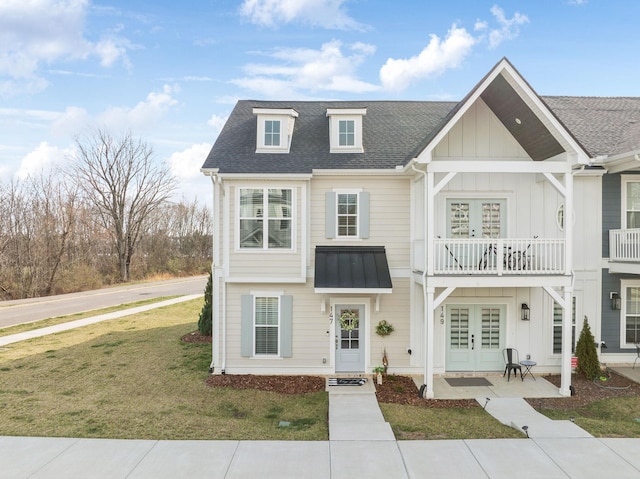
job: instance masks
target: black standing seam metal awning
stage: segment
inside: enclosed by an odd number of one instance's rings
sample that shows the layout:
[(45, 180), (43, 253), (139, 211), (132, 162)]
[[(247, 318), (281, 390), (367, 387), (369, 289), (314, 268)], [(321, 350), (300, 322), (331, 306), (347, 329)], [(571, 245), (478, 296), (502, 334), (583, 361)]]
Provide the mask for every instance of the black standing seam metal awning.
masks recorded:
[(376, 293), (391, 293), (392, 283), (384, 246), (317, 246), (315, 253), (315, 270), (314, 287), (317, 292), (343, 292), (347, 293), (352, 291)]

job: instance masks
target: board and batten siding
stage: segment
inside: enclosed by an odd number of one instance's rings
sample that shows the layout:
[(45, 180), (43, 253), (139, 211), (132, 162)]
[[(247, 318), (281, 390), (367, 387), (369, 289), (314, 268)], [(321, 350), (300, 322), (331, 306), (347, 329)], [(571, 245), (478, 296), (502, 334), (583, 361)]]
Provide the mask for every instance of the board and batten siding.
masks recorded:
[[(336, 177), (320, 176), (312, 178), (310, 200), (310, 266), (314, 265), (313, 251), (317, 245), (349, 246), (355, 245), (360, 246), (368, 245), (385, 246), (389, 268), (409, 267), (410, 235), (410, 179), (406, 177), (378, 176), (361, 176)], [(326, 204), (326, 193), (336, 189), (360, 189), (369, 193), (369, 233), (367, 239), (341, 239), (327, 238), (326, 223), (327, 219)]]
[(461, 120), (455, 124), (436, 147), (434, 151), (434, 158), (455, 158), (468, 157), (502, 159), (530, 158), (529, 156), (488, 107), (482, 99), (478, 99), (463, 116)]
[[(298, 182), (268, 181), (247, 181), (240, 183), (230, 183), (227, 189), (229, 212), (227, 229), (229, 233), (228, 242), (228, 278), (232, 281), (253, 280), (263, 277), (265, 281), (282, 280), (300, 280), (303, 274), (304, 248), (302, 233), (305, 227), (305, 208), (306, 184)], [(238, 202), (239, 188), (291, 188), (293, 192), (292, 226), (293, 230), (293, 250), (239, 249), (237, 236), (239, 226), (238, 213)]]

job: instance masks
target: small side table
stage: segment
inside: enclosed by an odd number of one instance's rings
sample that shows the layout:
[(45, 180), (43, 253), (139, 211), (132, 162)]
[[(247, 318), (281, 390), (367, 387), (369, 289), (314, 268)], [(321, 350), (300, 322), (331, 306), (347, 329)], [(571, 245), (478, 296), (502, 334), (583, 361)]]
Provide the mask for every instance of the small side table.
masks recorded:
[(525, 376), (528, 374), (535, 380), (537, 379), (533, 376), (531, 369), (538, 364), (536, 362), (532, 360), (522, 360), (524, 361), (520, 361), (520, 365), (524, 366), (524, 372), (522, 376), (522, 380), (523, 382)]

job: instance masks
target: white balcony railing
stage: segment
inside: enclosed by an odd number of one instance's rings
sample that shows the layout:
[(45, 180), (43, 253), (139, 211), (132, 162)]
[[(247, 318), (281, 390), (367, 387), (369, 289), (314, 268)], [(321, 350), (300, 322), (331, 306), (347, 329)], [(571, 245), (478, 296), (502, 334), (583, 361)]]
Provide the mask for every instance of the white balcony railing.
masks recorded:
[(434, 273), (449, 275), (552, 275), (565, 274), (565, 239), (551, 239), (531, 238), (523, 239), (501, 238), (466, 239), (438, 238), (434, 240)]
[(627, 262), (640, 262), (640, 228), (634, 229), (625, 229), (609, 230), (609, 255), (610, 261)]

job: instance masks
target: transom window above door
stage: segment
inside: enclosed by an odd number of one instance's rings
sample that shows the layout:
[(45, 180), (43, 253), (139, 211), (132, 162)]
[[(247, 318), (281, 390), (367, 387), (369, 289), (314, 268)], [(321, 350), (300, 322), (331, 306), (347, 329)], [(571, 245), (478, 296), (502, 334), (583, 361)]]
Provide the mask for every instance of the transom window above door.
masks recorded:
[(447, 229), (448, 237), (453, 238), (497, 238), (504, 237), (506, 232), (505, 217), (505, 207), (506, 201), (503, 199), (447, 199)]

